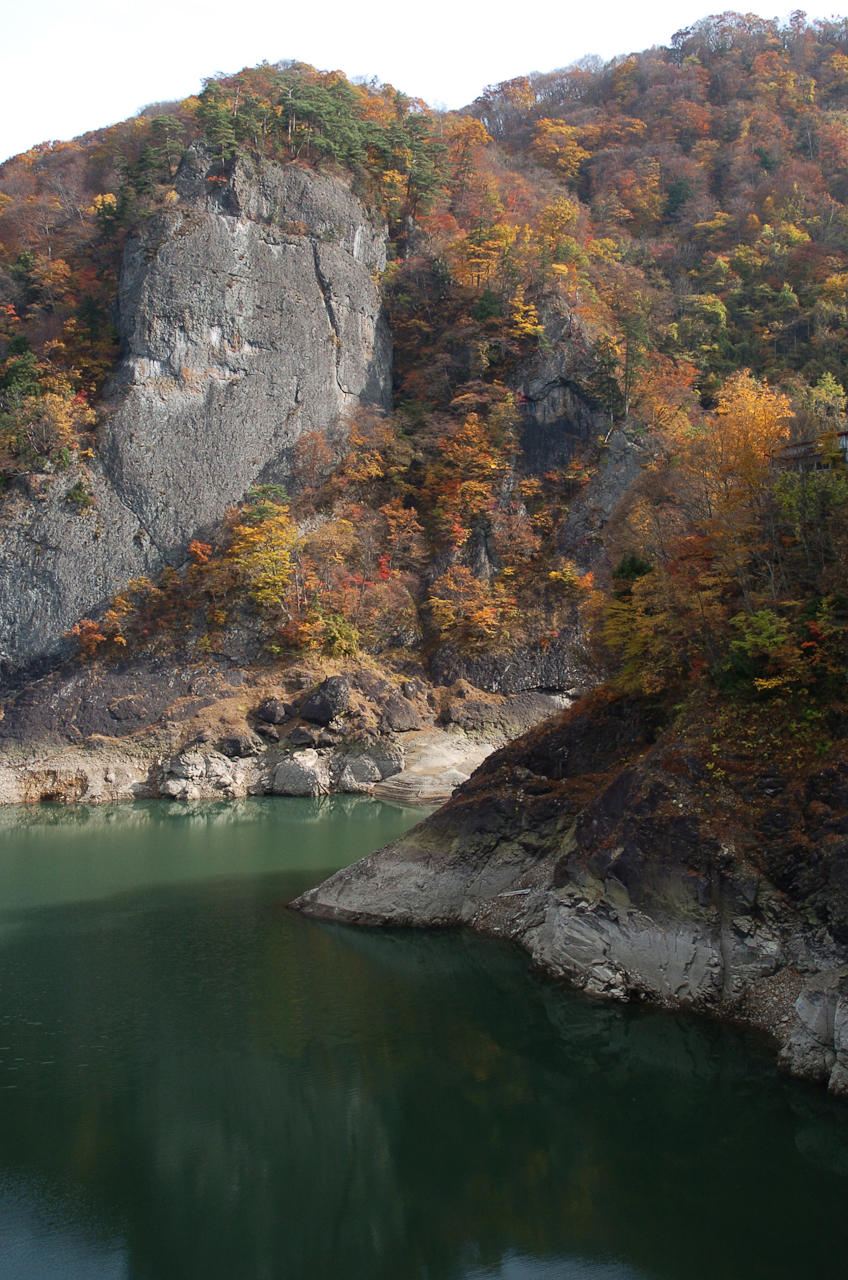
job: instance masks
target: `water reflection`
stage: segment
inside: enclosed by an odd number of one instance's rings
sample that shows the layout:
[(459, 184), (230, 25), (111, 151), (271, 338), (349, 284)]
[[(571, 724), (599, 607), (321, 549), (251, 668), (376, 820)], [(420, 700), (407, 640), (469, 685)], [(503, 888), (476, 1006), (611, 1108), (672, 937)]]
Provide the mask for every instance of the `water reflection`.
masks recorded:
[[(0, 1204), (0, 1275), (183, 1280), (290, 1280), (543, 1280), (777, 1280), (835, 1272), (848, 1244), (844, 1202), (848, 1164), (848, 1108), (775, 1075), (768, 1053), (749, 1038), (705, 1022), (591, 1003), (528, 975), (525, 959), (511, 948), (456, 934), (371, 933), (302, 920), (277, 906), (310, 879), (308, 839), (305, 871), (294, 855), (253, 876), (141, 888), (109, 899), (17, 912), (18, 929), (0, 943)], [(330, 810), (323, 828), (331, 845), (357, 818)], [(167, 822), (152, 822), (155, 841), (167, 843)]]
[(41, 1280), (87, 1280), (95, 1275), (100, 1280), (127, 1280), (129, 1261), (123, 1242), (92, 1238), (83, 1232), (72, 1214), (60, 1203), (56, 1203), (44, 1188), (31, 1189), (0, 1182), (0, 1241), (2, 1245), (0, 1272), (4, 1280), (25, 1280), (36, 1275)]
[[(142, 800), (131, 803), (87, 805), (44, 802), (39, 804), (0, 806), (0, 831), (18, 835), (28, 829), (41, 831), (55, 827), (68, 831), (81, 828), (94, 832), (110, 826), (117, 826), (126, 831), (133, 828), (153, 828), (176, 823), (193, 828), (215, 826), (241, 827), (248, 823), (260, 827), (281, 819), (301, 825), (311, 825), (331, 819), (354, 815), (359, 822), (379, 822), (387, 809), (400, 807), (376, 804), (352, 794), (318, 797), (307, 802), (296, 799), (257, 797), (228, 801), (163, 802)], [(430, 810), (418, 808), (408, 811), (410, 823), (420, 818)]]
[(51, 804), (0, 807), (0, 907), (6, 910), (103, 898), (137, 886), (207, 880), (216, 876), (260, 874), (285, 866), (311, 872), (312, 883), (397, 836), (424, 816), (419, 809), (411, 810), (344, 795), (313, 800), (270, 798), (185, 804), (144, 801), (129, 805), (93, 806)]
[(643, 1280), (644, 1274), (636, 1271), (626, 1264), (618, 1262), (605, 1263), (572, 1258), (568, 1259), (562, 1258), (544, 1262), (519, 1256), (508, 1256), (494, 1268), (474, 1268), (466, 1272), (467, 1280)]

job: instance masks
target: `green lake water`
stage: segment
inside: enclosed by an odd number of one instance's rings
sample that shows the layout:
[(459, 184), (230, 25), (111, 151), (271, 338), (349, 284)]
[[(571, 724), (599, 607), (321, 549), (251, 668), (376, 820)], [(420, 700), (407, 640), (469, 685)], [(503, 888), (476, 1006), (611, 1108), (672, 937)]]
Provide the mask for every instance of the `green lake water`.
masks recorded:
[(269, 800), (189, 806), (150, 803), (104, 809), (51, 807), (0, 811), (0, 1280), (800, 1280), (845, 1275), (848, 1256), (848, 1107), (778, 1074), (768, 1051), (756, 1038), (703, 1020), (593, 1003), (530, 974), (526, 957), (509, 947), (460, 933), (369, 932), (311, 921), (283, 909), (297, 892), (404, 831), (420, 814), (351, 797), (321, 801)]

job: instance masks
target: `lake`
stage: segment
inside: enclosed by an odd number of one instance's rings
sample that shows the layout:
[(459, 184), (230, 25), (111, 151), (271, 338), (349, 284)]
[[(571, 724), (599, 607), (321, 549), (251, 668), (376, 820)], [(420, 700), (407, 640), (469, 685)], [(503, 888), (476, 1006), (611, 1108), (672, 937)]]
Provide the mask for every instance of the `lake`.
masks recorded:
[(98, 809), (48, 806), (0, 810), (0, 1280), (788, 1280), (841, 1274), (848, 1254), (848, 1106), (778, 1074), (768, 1048), (751, 1034), (691, 1017), (592, 1002), (531, 974), (526, 956), (507, 945), (461, 933), (371, 932), (309, 920), (285, 910), (285, 902), (336, 869), (401, 834), (422, 815), (353, 796), (318, 800), (269, 799), (182, 806), (152, 802)]

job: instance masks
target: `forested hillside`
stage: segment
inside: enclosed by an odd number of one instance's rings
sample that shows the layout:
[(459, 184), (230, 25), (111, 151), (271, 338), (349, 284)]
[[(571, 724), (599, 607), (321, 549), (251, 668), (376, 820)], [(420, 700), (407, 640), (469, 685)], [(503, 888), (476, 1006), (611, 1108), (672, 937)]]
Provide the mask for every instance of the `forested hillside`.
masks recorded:
[[(124, 239), (157, 209), (179, 199), (172, 183), (185, 147), (203, 142), (213, 163), (211, 182), (224, 182), (237, 153), (344, 173), (390, 236), (390, 262), (381, 282), (395, 343), (395, 410), (390, 416), (364, 412), (336, 432), (300, 440), (290, 488), (254, 490), (209, 541), (194, 540), (186, 568), (131, 585), (103, 619), (82, 619), (75, 630), (84, 654), (171, 642), (189, 634), (200, 653), (213, 651), (234, 613), (249, 606), (262, 617), (268, 653), (433, 651), (447, 642), (459, 653), (503, 652), (572, 637), (591, 673), (650, 694), (676, 697), (690, 689), (779, 705), (790, 720), (805, 709), (810, 749), (827, 750), (816, 707), (842, 695), (846, 669), (848, 476), (843, 454), (848, 330), (848, 21), (779, 23), (727, 13), (675, 34), (667, 47), (496, 84), (462, 112), (440, 114), (380, 83), (360, 84), (294, 62), (211, 79), (196, 98), (150, 107), (133, 120), (68, 143), (44, 144), (0, 169), (0, 471), (10, 493), (27, 473), (54, 473), (97, 448), (99, 397), (119, 352), (111, 317)], [(567, 357), (569, 383), (599, 424), (596, 439), (569, 448), (564, 464), (540, 471), (521, 450), (522, 383), (536, 364)], [(569, 510), (604, 464), (613, 431), (623, 431), (643, 466), (614, 515), (591, 573), (572, 556), (566, 532)], [(91, 500), (82, 481), (73, 491), (81, 512)]]

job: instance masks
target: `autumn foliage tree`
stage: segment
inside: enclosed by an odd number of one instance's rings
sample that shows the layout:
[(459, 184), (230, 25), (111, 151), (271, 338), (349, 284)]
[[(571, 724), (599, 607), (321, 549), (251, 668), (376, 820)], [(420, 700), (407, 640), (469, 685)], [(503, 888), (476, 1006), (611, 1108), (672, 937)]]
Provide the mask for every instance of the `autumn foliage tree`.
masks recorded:
[(628, 686), (652, 693), (706, 673), (717, 687), (760, 696), (772, 693), (830, 692), (844, 683), (848, 648), (848, 602), (844, 590), (846, 562), (841, 527), (848, 504), (848, 472), (841, 457), (833, 457), (825, 469), (815, 470), (815, 441), (811, 460), (796, 464), (789, 448), (792, 416), (788, 398), (742, 372), (729, 380), (715, 411), (688, 428), (671, 431), (663, 453), (643, 479), (629, 515), (631, 557), (643, 568), (637, 573), (622, 572), (599, 624), (603, 639), (622, 662), (621, 680)]

